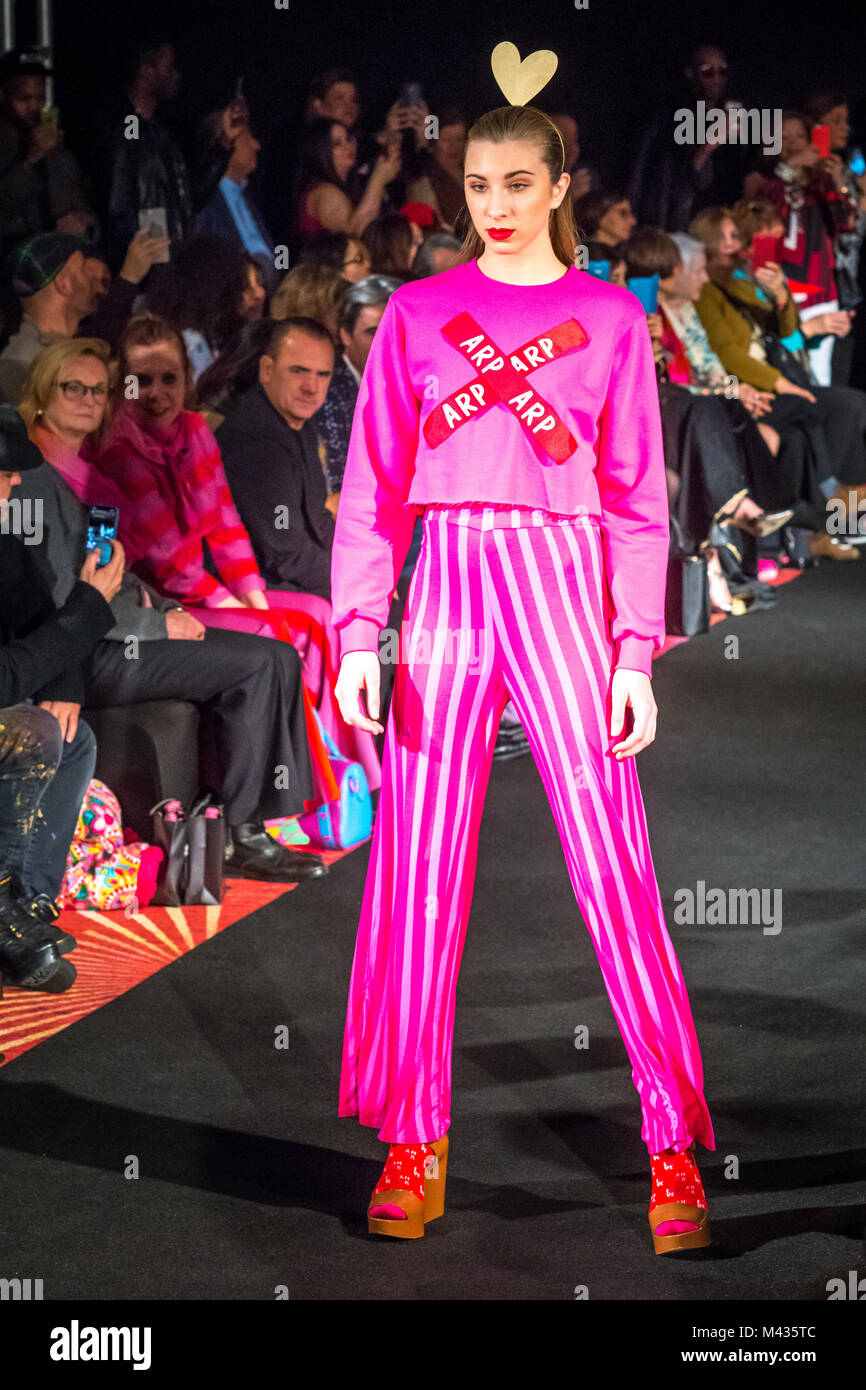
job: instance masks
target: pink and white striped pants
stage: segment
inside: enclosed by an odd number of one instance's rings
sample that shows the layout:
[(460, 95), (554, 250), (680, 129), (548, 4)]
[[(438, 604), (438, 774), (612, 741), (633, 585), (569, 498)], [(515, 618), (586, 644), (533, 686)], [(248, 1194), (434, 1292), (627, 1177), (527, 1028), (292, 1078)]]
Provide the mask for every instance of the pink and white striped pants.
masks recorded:
[(382, 778), (349, 991), (337, 1112), (379, 1129), (379, 1139), (394, 1143), (432, 1141), (450, 1127), (451, 1065), (456, 987), (474, 885), (479, 829), (500, 717), (510, 696), (523, 724), (552, 809), (578, 906), (588, 927), (629, 1059), (642, 1110), (642, 1137), (651, 1154), (698, 1141), (716, 1147), (703, 1091), (702, 1063), (684, 981), (664, 920), (634, 758), (618, 761), (609, 754), (610, 686), (613, 655), (599, 518), (586, 515), (563, 517), (536, 509), (469, 505), (429, 507), (424, 513), (423, 539), (407, 598), (402, 645), (384, 743)]

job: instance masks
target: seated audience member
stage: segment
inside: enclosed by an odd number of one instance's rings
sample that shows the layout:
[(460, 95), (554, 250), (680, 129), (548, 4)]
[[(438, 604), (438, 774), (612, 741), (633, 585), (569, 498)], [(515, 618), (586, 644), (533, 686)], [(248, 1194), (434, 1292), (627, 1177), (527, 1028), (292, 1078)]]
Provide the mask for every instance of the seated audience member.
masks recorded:
[[(862, 485), (866, 479), (864, 440), (866, 397), (853, 389), (816, 386), (795, 348), (799, 316), (781, 266), (773, 262), (750, 273), (745, 258), (748, 253), (728, 208), (709, 208), (696, 215), (689, 233), (704, 244), (707, 256), (706, 267), (709, 277), (695, 305), (710, 344), (729, 374), (771, 396), (770, 409), (761, 417), (780, 437), (780, 457), (786, 448), (794, 453), (790, 476), (800, 475), (799, 496), (811, 502), (816, 519), (820, 508), (844, 484)], [(826, 532), (826, 515), (811, 541), (814, 554), (836, 559), (858, 558), (857, 551)]]
[(144, 210), (163, 209), (165, 224), (174, 254), (191, 227), (192, 207), (190, 180), (184, 155), (168, 127), (156, 118), (160, 105), (177, 95), (181, 83), (174, 44), (148, 38), (139, 43), (134, 54), (124, 103), (98, 141), (97, 172), (103, 184), (102, 205), (107, 208), (107, 248), (112, 266), (119, 265), (132, 238), (140, 225), (139, 216)]
[(425, 147), (418, 151), (412, 180), (407, 185), (408, 200), (425, 203), (432, 208), (442, 229), (453, 233), (457, 217), (464, 205), (464, 174), (463, 165), (468, 123), (461, 111), (452, 106), (444, 108), (439, 114), (438, 137), (425, 142)]
[[(330, 573), (334, 520), (325, 506), (327, 484), (318, 456), (317, 430), (313, 419), (319, 402), (332, 381), (334, 355), (332, 339), (321, 325), (307, 318), (275, 321), (271, 338), (260, 358), (258, 383), (240, 402), (216, 435), (231, 491), (249, 536), (264, 580), (269, 588), (300, 592), (323, 601), (312, 606), (329, 618), (324, 603), (330, 600)], [(274, 525), (281, 506), (287, 508), (286, 526)]]
[[(84, 665), (84, 705), (95, 709), (163, 699), (189, 701), (198, 706), (200, 717), (199, 765), (202, 785), (223, 800), (232, 846), (230, 873), (289, 882), (325, 873), (321, 858), (282, 847), (264, 830), (263, 821), (299, 815), (333, 796), (333, 777), (323, 777), (317, 760), (311, 764), (307, 712), (298, 653), (288, 643), (269, 641), (245, 633), (209, 631), (174, 599), (162, 596), (127, 570), (119, 593), (111, 602), (114, 623)], [(23, 475), (21, 494), (42, 507), (42, 542), (29, 548), (59, 607), (66, 603), (83, 563), (90, 505), (116, 505), (122, 527), (126, 499), (81, 455), (83, 441), (101, 429), (109, 383), (107, 349), (100, 341), (82, 339), (50, 345), (34, 360), (20, 412), (46, 464)], [(275, 781), (274, 766), (286, 767), (286, 778)]]
[(290, 211), (293, 239), (300, 246), (307, 237), (324, 230), (339, 231), (359, 238), (366, 228), (386, 207), (386, 188), (400, 173), (402, 163), (399, 136), (392, 137), (386, 149), (381, 151), (365, 183), (356, 170), (357, 143), (341, 121), (317, 117), (304, 128)]
[[(121, 341), (114, 413), (101, 440), (90, 443), (86, 454), (121, 493), (123, 525), (120, 532), (131, 568), (165, 594), (185, 603), (206, 627), (228, 628), (276, 638), (298, 649), (306, 688), (327, 732), (345, 755), (363, 763), (372, 791), (380, 785), (381, 769), (372, 734), (345, 723), (334, 694), (339, 668), (330, 621), (330, 604), (313, 597), (322, 575), (309, 575), (310, 593), (294, 595), (267, 588), (228, 484), (218, 443), (199, 414), (187, 407), (192, 385), (183, 340), (170, 324), (150, 314), (132, 319)], [(301, 412), (313, 413), (323, 399), (333, 366), (333, 347), (328, 355), (325, 341), (313, 372), (302, 363), (279, 363), (281, 387)], [(317, 460), (322, 506), (310, 496), (306, 519), (319, 543), (331, 545), (334, 521), (324, 505), (325, 471)], [(295, 537), (299, 518), (295, 505), (295, 479), (284, 478), (286, 512), (270, 513), (274, 532), (286, 526)], [(127, 400), (124, 383), (137, 380), (138, 397)], [(244, 406), (241, 401), (227, 426)]]
[(93, 240), (98, 232), (98, 222), (86, 195), (80, 167), (71, 152), (63, 147), (63, 131), (46, 114), (46, 78), (51, 73), (38, 53), (14, 48), (0, 58), (0, 258), (5, 257), (16, 243), (46, 230)]
[[(848, 184), (841, 158), (834, 154), (822, 159), (811, 138), (812, 124), (803, 113), (788, 111), (783, 113), (780, 155), (765, 158), (762, 180), (749, 179), (748, 196), (767, 199), (774, 204), (785, 227), (779, 264), (788, 280), (810, 286), (803, 296), (799, 311), (801, 323), (816, 315), (840, 309), (835, 278), (834, 240), (841, 233), (854, 234), (859, 206), (856, 190)], [(812, 374), (819, 385), (830, 386), (835, 333), (813, 336), (808, 345)]]
[(461, 244), (457, 237), (447, 233), (435, 232), (427, 236), (415, 255), (412, 267), (414, 278), (422, 278), (441, 273), (456, 266), (459, 262)]
[(257, 383), (259, 360), (272, 335), (275, 321), (270, 318), (263, 318), (245, 324), (220, 355), (202, 374), (196, 383), (195, 394), (197, 408), (203, 416), (208, 427), (214, 432), (231, 413), (243, 395)]
[(315, 319), (326, 327), (336, 342), (339, 310), (349, 287), (349, 282), (333, 267), (317, 264), (300, 264), (286, 274), (273, 298), (270, 310), (271, 317), (275, 319), (302, 317)]
[(388, 213), (370, 223), (364, 232), (362, 238), (370, 254), (371, 264), (371, 273), (398, 276), (403, 283), (413, 278), (412, 265), (415, 256), (424, 239), (420, 226), (399, 213)]
[[(864, 302), (860, 282), (860, 259), (863, 242), (866, 237), (866, 172), (856, 172), (852, 166), (853, 150), (849, 149), (851, 133), (848, 104), (841, 93), (830, 91), (811, 92), (803, 104), (804, 113), (813, 123), (826, 125), (830, 130), (830, 152), (839, 158), (845, 183), (857, 201), (857, 211), (854, 229), (848, 232), (838, 232), (834, 241), (834, 272), (840, 311), (850, 314)], [(864, 381), (852, 379), (852, 371), (856, 358), (854, 350), (856, 329), (864, 326), (855, 321), (854, 332), (837, 338), (833, 351), (831, 384), (863, 386)]]
[(627, 238), (637, 223), (628, 200), (619, 190), (600, 190), (583, 195), (574, 202), (574, 215), (583, 243), (590, 240), (602, 243), (609, 247), (614, 247)]
[(87, 329), (91, 336), (103, 337), (114, 348), (131, 313), (139, 284), (168, 242), (141, 231), (132, 240), (119, 275), (112, 280), (107, 266), (95, 249), (74, 238), (52, 233), (42, 234), (16, 247), (9, 259), (8, 270), (12, 285), (22, 304), (22, 317), (19, 331), (11, 337), (0, 357), (0, 396), (8, 403), (17, 405), (33, 358), (44, 346)]
[[(633, 235), (632, 242), (664, 238), (672, 244), (662, 263), (659, 287), (659, 312), (662, 322), (662, 340), (670, 381), (685, 387), (691, 394), (715, 397), (727, 416), (727, 422), (742, 463), (751, 496), (743, 498), (730, 522), (756, 535), (767, 535), (791, 519), (792, 510), (761, 517), (759, 505), (769, 509), (786, 502), (792, 509), (799, 502), (796, 491), (797, 477), (787, 477), (783, 460), (778, 459), (780, 440), (777, 432), (761, 420), (771, 406), (771, 397), (744, 383), (734, 382), (711, 347), (694, 305), (707, 279), (704, 245), (684, 233), (655, 233), (650, 229), (640, 229)], [(679, 256), (676, 265), (670, 270), (672, 255)]]
[(377, 275), (368, 277), (349, 289), (341, 305), (337, 325), (338, 340), (343, 352), (337, 355), (324, 403), (312, 418), (312, 423), (324, 442), (328, 488), (333, 493), (338, 493), (341, 487), (359, 386), (375, 332), (391, 294), (399, 287), (400, 281), (391, 277)]
[(220, 237), (195, 235), (185, 241), (162, 276), (147, 294), (148, 309), (181, 330), (190, 360), (193, 381), (210, 365), (243, 324), (263, 316), (266, 298), (258, 265), (248, 252)]
[[(312, 420), (327, 391), (334, 365), (334, 342), (322, 325), (308, 318), (276, 321), (272, 338), (260, 360), (258, 385), (241, 399), (217, 435), (233, 497), (252, 540), (271, 603), (282, 602), (298, 633), (306, 620), (318, 635), (312, 651), (320, 662), (316, 690), (335, 682), (339, 672), (339, 637), (332, 624), (330, 576), (334, 521), (326, 506), (327, 484), (319, 458), (317, 432)], [(372, 736), (351, 742), (344, 727), (328, 728), (338, 746), (364, 765), (371, 786), (381, 784), (381, 771)]]
[[(731, 526), (755, 535), (771, 533), (792, 518), (790, 509), (769, 517), (750, 495), (749, 452), (742, 447), (735, 426), (742, 426), (741, 407), (728, 419), (721, 397), (693, 394), (686, 384), (671, 379), (681, 364), (670, 359), (663, 346), (664, 318), (661, 310), (646, 316), (656, 358), (666, 465), (678, 479), (672, 511), (679, 525), (679, 539), (689, 554), (707, 551), (710, 562), (711, 597), (716, 606), (730, 610), (729, 596), (717, 578), (723, 566), (715, 547), (726, 546), (730, 583), (765, 598), (764, 586), (757, 582), (757, 554), (751, 555), (748, 563), (741, 547), (734, 547)], [(680, 262), (679, 248), (661, 229), (640, 228), (621, 246), (629, 277), (659, 275), (660, 283), (670, 282)], [(767, 448), (758, 434), (750, 443), (766, 454)]]
[[(754, 237), (758, 234), (769, 235), (781, 241), (786, 233), (784, 223), (775, 204), (767, 198), (757, 197), (735, 203), (730, 213), (739, 233), (742, 243), (743, 264), (735, 270), (735, 278), (740, 279), (749, 272), (748, 255)], [(798, 304), (799, 327), (785, 342), (798, 348), (810, 347), (813, 342), (819, 345), (828, 336), (833, 336), (838, 342), (849, 339), (851, 325), (849, 312), (840, 309), (804, 314)], [(808, 361), (809, 370), (814, 375), (814, 358), (810, 355)], [(793, 291), (798, 282), (790, 280), (789, 287)]]
[(362, 240), (349, 236), (345, 233), (324, 231), (314, 234), (304, 244), (297, 259), (297, 265), (323, 265), (339, 270), (346, 281), (354, 283), (370, 274), (370, 255)]
[(95, 767), (96, 745), (92, 730), (77, 716), (83, 696), (82, 664), (115, 621), (108, 603), (119, 592), (123, 571), (123, 549), (113, 541), (111, 562), (97, 571), (98, 554), (88, 555), (63, 607), (57, 610), (30, 553), (32, 548), (16, 532), (11, 494), (26, 472), (42, 466), (41, 454), (29, 440), (23, 420), (11, 407), (0, 406), (0, 784), (0, 992), (3, 977), (16, 986), (57, 992), (72, 985), (77, 973), (71, 963), (61, 967), (61, 957), (76, 947), (75, 939), (54, 925), (59, 910), (56, 904), (81, 804)]
[(280, 277), (275, 268), (274, 240), (247, 189), (247, 183), (256, 170), (260, 147), (246, 119), (232, 119), (226, 110), (219, 110), (206, 117), (201, 129), (202, 156), (216, 180), (216, 186), (194, 218), (193, 234), (220, 237), (249, 254), (258, 265), (266, 292), (274, 292)]

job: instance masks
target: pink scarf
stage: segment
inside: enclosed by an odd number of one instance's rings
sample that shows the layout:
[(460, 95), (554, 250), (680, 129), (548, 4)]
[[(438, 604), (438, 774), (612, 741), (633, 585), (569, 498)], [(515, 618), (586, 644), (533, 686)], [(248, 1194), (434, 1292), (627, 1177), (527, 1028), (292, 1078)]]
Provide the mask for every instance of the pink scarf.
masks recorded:
[(117, 411), (101, 444), (86, 446), (87, 457), (110, 479), (116, 462), (120, 466), (125, 458), (138, 458), (153, 466), (161, 476), (159, 487), (164, 496), (174, 496), (180, 509), (186, 532), (192, 535), (200, 534), (201, 506), (192, 478), (197, 472), (196, 465), (206, 461), (210, 470), (215, 459), (220, 462), (218, 447), (212, 433), (200, 415), (191, 410), (182, 410), (166, 431), (158, 433), (147, 430), (139, 423), (130, 402), (124, 402)]
[(43, 455), (43, 459), (60, 475), (84, 506), (100, 505), (115, 506), (122, 516), (124, 508), (123, 497), (110, 479), (106, 477), (87, 459), (70, 448), (51, 430), (37, 422), (29, 432), (30, 438)]

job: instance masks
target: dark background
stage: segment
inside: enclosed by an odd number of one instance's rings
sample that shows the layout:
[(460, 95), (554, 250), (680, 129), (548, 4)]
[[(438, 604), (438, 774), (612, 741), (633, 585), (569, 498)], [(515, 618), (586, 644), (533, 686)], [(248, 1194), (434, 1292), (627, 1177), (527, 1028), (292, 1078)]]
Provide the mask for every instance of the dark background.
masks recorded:
[[(60, 0), (54, 5), (57, 101), (66, 138), (86, 164), (90, 122), (110, 113), (112, 99), (121, 88), (131, 34), (167, 35), (178, 43), (184, 82), (174, 110), (164, 111), (184, 132), (205, 109), (231, 98), (235, 79), (242, 74), (255, 126), (264, 146), (259, 189), (278, 229), (284, 178), (309, 79), (328, 66), (345, 65), (354, 71), (360, 84), (363, 124), (378, 123), (404, 81), (419, 80), (431, 111), (456, 101), (471, 120), (504, 100), (490, 72), (490, 52), (504, 38), (516, 43), (523, 57), (535, 48), (552, 47), (560, 57), (559, 71), (536, 103), (544, 109), (573, 111), (580, 124), (584, 158), (609, 177), (625, 179), (640, 129), (650, 109), (674, 96), (683, 56), (695, 42), (712, 39), (724, 45), (731, 68), (729, 94), (751, 105), (790, 106), (813, 86), (839, 86), (848, 98), (862, 142), (865, 89), (866, 8), (862, 0), (823, 5), (814, 0), (795, 6), (788, 0), (726, 0), (713, 6), (676, 1), (660, 7), (644, 0), (589, 0), (589, 9), (579, 11), (570, 0), (537, 0), (519, 5), (483, 0), (442, 0), (428, 4), (387, 4), (377, 0), (289, 0), (289, 10), (276, 10), (272, 0)], [(30, 37), (32, 5), (19, 2), (18, 42)]]

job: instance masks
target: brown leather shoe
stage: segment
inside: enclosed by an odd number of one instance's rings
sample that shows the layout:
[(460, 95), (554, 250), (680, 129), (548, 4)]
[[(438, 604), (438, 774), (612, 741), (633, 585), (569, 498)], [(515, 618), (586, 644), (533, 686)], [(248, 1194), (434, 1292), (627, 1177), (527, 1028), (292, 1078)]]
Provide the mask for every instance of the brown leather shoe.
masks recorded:
[(855, 546), (848, 544), (836, 537), (832, 536), (825, 532), (814, 532), (811, 537), (810, 546), (812, 556), (837, 560), (859, 560), (859, 551)]

